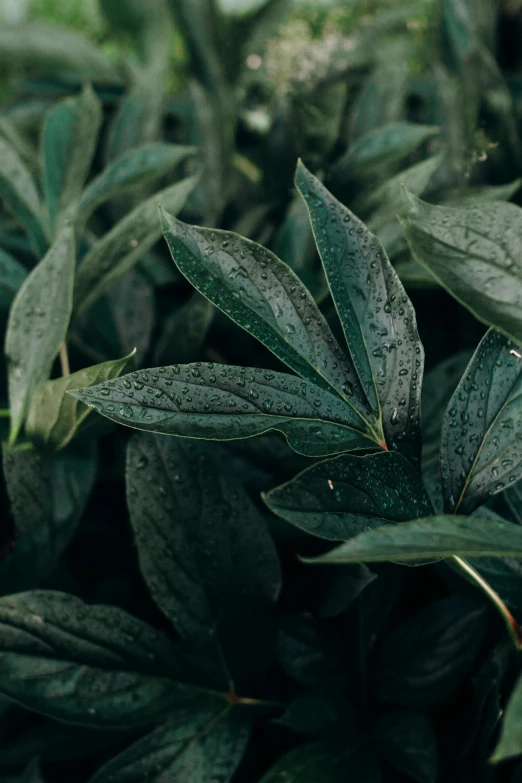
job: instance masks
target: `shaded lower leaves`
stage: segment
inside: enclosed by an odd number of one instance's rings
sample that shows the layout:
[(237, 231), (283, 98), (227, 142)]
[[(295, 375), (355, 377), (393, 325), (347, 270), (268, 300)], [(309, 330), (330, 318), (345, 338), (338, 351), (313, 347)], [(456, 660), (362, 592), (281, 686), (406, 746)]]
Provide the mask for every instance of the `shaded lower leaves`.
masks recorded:
[(426, 714), (417, 710), (409, 709), (404, 709), (386, 713), (380, 718), (373, 731), (373, 739), (376, 744), (379, 754), (383, 756), (400, 772), (419, 783), (435, 783), (437, 779), (437, 740), (432, 722)]

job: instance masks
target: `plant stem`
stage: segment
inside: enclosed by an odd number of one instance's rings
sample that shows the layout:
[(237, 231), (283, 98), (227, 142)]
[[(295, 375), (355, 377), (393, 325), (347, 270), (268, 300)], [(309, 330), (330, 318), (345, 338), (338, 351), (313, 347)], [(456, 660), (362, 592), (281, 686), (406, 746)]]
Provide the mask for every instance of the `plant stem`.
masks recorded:
[(66, 342), (64, 341), (60, 347), (60, 360), (61, 364), (62, 374), (65, 377), (70, 375), (70, 368), (68, 355)]

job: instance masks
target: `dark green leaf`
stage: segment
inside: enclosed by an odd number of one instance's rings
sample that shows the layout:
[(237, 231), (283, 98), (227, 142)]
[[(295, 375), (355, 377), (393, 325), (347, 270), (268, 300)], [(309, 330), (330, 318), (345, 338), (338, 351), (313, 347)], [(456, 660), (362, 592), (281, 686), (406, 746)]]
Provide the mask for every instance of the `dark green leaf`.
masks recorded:
[(56, 223), (58, 215), (67, 211), (73, 211), (80, 197), (92, 163), (102, 119), (102, 106), (91, 87), (87, 85), (78, 97), (66, 99), (55, 106), (47, 116), (43, 133), (44, 184), (47, 204), (52, 226)]
[(343, 737), (349, 736), (352, 740), (357, 734), (359, 717), (353, 705), (343, 697), (315, 692), (308, 692), (300, 695), (291, 702), (281, 717), (275, 721), (279, 725), (292, 729), (301, 733), (327, 738), (332, 738), (333, 732), (341, 730)]
[(24, 770), (20, 775), (4, 778), (4, 783), (45, 783), (41, 773), (39, 759), (34, 759), (28, 763)]
[(14, 298), (21, 286), (27, 276), (27, 272), (23, 266), (11, 255), (4, 250), (0, 250), (0, 312), (4, 311), (8, 311)]
[(334, 390), (362, 415), (368, 415), (367, 404), (348, 360), (337, 343), (311, 295), (292, 270), (266, 249), (233, 233), (189, 226), (163, 213), (163, 230), (174, 260), (181, 271), (195, 287), (231, 318), (264, 344), (292, 369), (306, 379), (327, 390)]
[(24, 452), (3, 450), (3, 469), (14, 525), (14, 538), (13, 549), (0, 564), (0, 593), (7, 594), (35, 587), (51, 572), (74, 533), (89, 497), (95, 480), (97, 461), (94, 451), (68, 451), (58, 455), (45, 455), (36, 451)]
[(156, 344), (154, 355), (154, 361), (158, 364), (172, 364), (177, 362), (181, 363), (197, 359), (203, 346), (215, 312), (213, 305), (210, 301), (195, 291), (188, 301), (165, 320), (164, 330)]
[(15, 442), (27, 412), (32, 395), (37, 386), (48, 379), (53, 362), (66, 335), (71, 314), (75, 266), (74, 232), (70, 226), (66, 226), (58, 236), (46, 255), (27, 277), (16, 296), (10, 311), (5, 346), (8, 363), (9, 400), (11, 415), (10, 444)]
[(446, 511), (469, 514), (489, 498), (522, 477), (522, 457), (519, 444), (520, 391), (522, 387), (522, 355), (518, 346), (499, 333), (491, 329), (484, 336), (448, 405), (443, 424), (441, 450), (441, 470)]
[(426, 516), (432, 513), (431, 504), (419, 474), (403, 456), (395, 452), (384, 452), (360, 457), (347, 454), (316, 464), (304, 471), (291, 481), (267, 493), (264, 500), (272, 511), (313, 535), (334, 540), (346, 540), (362, 532), (388, 523), (401, 522)]
[(233, 480), (223, 468), (220, 456), (202, 444), (140, 432), (129, 441), (126, 475), (128, 504), (138, 550), (141, 571), (158, 606), (174, 624), (184, 640), (202, 648), (224, 666), (224, 688), (231, 680), (243, 680), (255, 671), (264, 669), (269, 661), (274, 629), (272, 611), (279, 592), (281, 579), (277, 554), (264, 522), (239, 483)]
[(460, 684), (473, 665), (485, 631), (484, 606), (465, 595), (455, 595), (436, 602), (426, 607), (382, 639), (381, 650), (376, 670), (370, 675), (373, 687), (378, 696), (387, 701), (410, 707), (433, 705), (444, 701)]
[(514, 204), (498, 203), (477, 204), (462, 208), (435, 207), (405, 192), (407, 210), (403, 225), (413, 254), (461, 304), (465, 305), (479, 320), (496, 328), (519, 343), (522, 339), (522, 319), (520, 314), (522, 299), (522, 274), (520, 248), (520, 237), (522, 233), (522, 210)]
[(496, 521), (490, 518), (455, 516), (447, 515), (430, 517), (394, 525), (386, 525), (360, 534), (342, 544), (326, 554), (311, 560), (311, 562), (328, 563), (349, 563), (417, 560), (425, 558), (445, 558), (457, 555), (464, 557), (522, 557), (522, 528), (509, 522)]
[(89, 783), (141, 783), (145, 780), (155, 783), (166, 781), (170, 783), (209, 783), (213, 781), (227, 783), (232, 778), (245, 750), (249, 737), (249, 724), (244, 715), (236, 709), (224, 705), (223, 700), (206, 698), (183, 710), (178, 710), (167, 720), (107, 763), (90, 779)]
[(273, 430), (281, 431), (295, 450), (308, 456), (319, 456), (374, 445), (359, 429), (361, 421), (355, 412), (338, 397), (294, 376), (270, 371), (197, 362), (183, 366), (177, 365), (137, 372), (113, 382), (71, 392), (78, 399), (114, 421), (138, 429), (174, 435), (219, 440), (227, 440), (248, 437)]
[(411, 460), (420, 459), (420, 396), (423, 368), (423, 349), (418, 335), (413, 307), (378, 241), (350, 211), (338, 202), (300, 162), (297, 169), (296, 184), (308, 205), (315, 237), (332, 294), (345, 334), (354, 365), (370, 406), (390, 448), (400, 451)]
[(347, 648), (346, 639), (342, 639), (324, 622), (319, 621), (307, 614), (299, 614), (281, 617), (281, 629), (278, 642), (278, 655), (280, 663), (288, 674), (306, 687), (314, 690), (336, 692), (345, 686), (351, 675), (346, 663), (347, 659)]
[(345, 746), (342, 750), (331, 748), (328, 744), (316, 742), (298, 747), (285, 754), (260, 781), (260, 783), (337, 783), (341, 781), (350, 781), (350, 783), (381, 783), (381, 776), (378, 762), (374, 755), (363, 750), (358, 752), (355, 747)]
[(180, 163), (196, 151), (194, 147), (183, 146), (156, 142), (143, 145), (125, 152), (118, 157), (99, 175), (90, 183), (83, 193), (77, 209), (79, 219), (85, 221), (93, 211), (106, 201), (125, 192), (139, 184), (155, 179), (171, 171)]
[(77, 270), (74, 295), (74, 305), (75, 313), (83, 310), (117, 281), (139, 261), (161, 236), (161, 231), (157, 211), (158, 202), (162, 202), (170, 211), (177, 213), (182, 207), (198, 181), (197, 177), (191, 177), (182, 180), (157, 193), (139, 205), (113, 227), (108, 233), (98, 240), (82, 260)]
[(331, 580), (318, 609), (318, 616), (326, 618), (335, 616), (346, 610), (377, 577), (365, 564), (355, 564), (350, 566), (343, 565), (337, 569), (333, 568), (331, 572)]
[(403, 774), (420, 783), (436, 783), (437, 777), (437, 740), (432, 723), (428, 717), (420, 711), (404, 709), (388, 713), (381, 717), (374, 730), (374, 740), (380, 753)]
[(0, 598), (0, 692), (27, 708), (67, 722), (93, 726), (122, 727), (146, 724), (177, 705), (188, 703), (197, 691), (166, 677), (179, 677), (179, 669), (176, 663), (176, 648), (154, 629), (118, 608), (107, 606), (88, 606), (76, 597), (52, 591), (33, 591)]
[(33, 395), (27, 418), (25, 430), (28, 437), (39, 446), (46, 447), (57, 450), (66, 446), (82, 428), (91, 411), (77, 399), (65, 393), (69, 390), (108, 381), (118, 377), (126, 370), (134, 366), (134, 352), (124, 358), (95, 365), (51, 381), (47, 381), (37, 388)]
[[(15, 150), (0, 136), (0, 157), (2, 161), (2, 166), (0, 172), (0, 196), (22, 225), (32, 241), (35, 250), (40, 254), (44, 254), (48, 247), (48, 232), (43, 212), (43, 208), (32, 176)], [(1, 49), (1, 31), (0, 33), (0, 51)]]
[(522, 722), (522, 675), (516, 683), (504, 712), (502, 725), (500, 739), (490, 760), (496, 763), (511, 758), (522, 755), (522, 733), (520, 729)]

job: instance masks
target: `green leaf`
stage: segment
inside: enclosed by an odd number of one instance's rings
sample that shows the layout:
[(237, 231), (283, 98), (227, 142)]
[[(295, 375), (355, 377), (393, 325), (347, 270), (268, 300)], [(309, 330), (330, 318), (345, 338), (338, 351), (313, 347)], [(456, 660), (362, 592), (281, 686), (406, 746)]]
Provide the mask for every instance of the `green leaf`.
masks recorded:
[(163, 331), (156, 343), (154, 354), (154, 361), (159, 365), (188, 362), (198, 358), (204, 346), (208, 331), (211, 325), (215, 311), (211, 302), (196, 291), (178, 310), (175, 310), (165, 321)]
[(37, 388), (33, 395), (27, 418), (25, 431), (30, 440), (39, 446), (57, 450), (66, 446), (84, 427), (86, 419), (90, 418), (91, 409), (81, 404), (79, 400), (65, 393), (70, 390), (109, 381), (122, 375), (125, 370), (134, 367), (135, 351), (122, 359), (110, 361), (88, 367), (69, 375), (51, 381), (47, 381)]
[(191, 177), (182, 180), (157, 193), (139, 205), (113, 227), (109, 232), (99, 239), (81, 261), (77, 271), (74, 295), (74, 309), (76, 313), (80, 312), (106, 291), (138, 262), (158, 240), (161, 235), (161, 228), (158, 221), (157, 206), (160, 201), (171, 211), (176, 213), (181, 210), (187, 198), (197, 183), (198, 177)]
[(3, 455), (3, 472), (13, 520), (14, 541), (12, 550), (0, 564), (0, 593), (7, 594), (36, 587), (52, 571), (73, 535), (91, 493), (95, 481), (97, 464), (96, 455), (92, 449), (84, 451), (70, 450), (59, 455), (46, 455), (36, 451), (24, 452), (10, 451), (4, 448)]
[(347, 454), (315, 464), (301, 473), (293, 480), (267, 493), (263, 498), (273, 512), (313, 535), (333, 540), (346, 540), (364, 531), (390, 523), (402, 522), (432, 514), (431, 504), (419, 474), (403, 456), (395, 452), (384, 452), (360, 457)]
[(168, 719), (107, 763), (90, 779), (88, 783), (141, 783), (145, 780), (151, 783), (160, 783), (167, 780), (171, 783), (208, 783), (212, 781), (227, 783), (231, 780), (243, 756), (249, 737), (249, 723), (239, 710), (224, 705), (222, 700), (206, 698), (183, 710), (178, 710)]
[(343, 353), (309, 292), (294, 272), (274, 255), (261, 246), (234, 233), (190, 226), (173, 219), (169, 214), (162, 213), (164, 234), (175, 262), (181, 271), (198, 290), (234, 321), (265, 345), (293, 370), (309, 381), (329, 391), (334, 390), (359, 412), (360, 416), (367, 415), (367, 404), (349, 361)]
[(383, 431), (388, 446), (415, 461), (420, 458), (421, 439), (420, 426), (420, 396), (423, 368), (423, 349), (418, 335), (413, 307), (379, 242), (349, 210), (337, 201), (300, 162), (296, 176), (296, 184), (308, 206), (313, 230), (336, 308), (341, 321), (354, 366), (374, 415)]
[(278, 656), (283, 669), (293, 678), (307, 687), (316, 691), (337, 693), (345, 687), (350, 677), (350, 672), (346, 662), (349, 652), (346, 639), (335, 632), (329, 624), (317, 620), (309, 614), (300, 614), (281, 617), (281, 628), (278, 641)]
[(102, 384), (86, 389), (74, 390), (71, 394), (112, 420), (137, 429), (187, 437), (220, 440), (244, 438), (274, 430), (282, 432), (293, 449), (308, 456), (320, 456), (358, 448), (369, 448), (374, 444), (360, 428), (360, 419), (341, 399), (295, 376), (265, 370), (197, 362), (192, 364), (156, 368), (136, 372), (114, 381), (109, 385)]
[(26, 415), (32, 395), (37, 386), (48, 378), (53, 362), (66, 335), (72, 310), (72, 301), (75, 267), (75, 253), (74, 234), (71, 226), (66, 226), (50, 248), (46, 255), (27, 277), (16, 296), (10, 311), (5, 343), (5, 351), (8, 362), (8, 383), (11, 420), (10, 444), (15, 442)]
[(198, 692), (171, 679), (179, 676), (175, 647), (158, 632), (119, 608), (99, 605), (89, 606), (76, 597), (53, 591), (32, 591), (0, 598), (0, 692), (27, 708), (58, 720), (90, 726), (130, 727), (148, 723), (178, 705), (187, 703)]
[(92, 163), (102, 119), (102, 104), (88, 84), (78, 97), (68, 98), (58, 103), (49, 113), (46, 118), (42, 139), (44, 170), (44, 183), (47, 204), (52, 226), (56, 223), (58, 214), (73, 211), (80, 197)]
[(422, 712), (410, 709), (404, 709), (391, 712), (382, 716), (374, 729), (373, 736), (379, 752), (397, 769), (403, 774), (419, 783), (436, 783), (437, 777), (437, 740), (431, 720)]
[(504, 711), (500, 739), (490, 760), (494, 763), (497, 763), (517, 756), (522, 755), (522, 735), (520, 728), (522, 721), (522, 676), (520, 676), (517, 681), (509, 699), (507, 706)]
[(396, 219), (400, 206), (401, 187), (403, 186), (414, 195), (419, 196), (426, 190), (431, 179), (442, 163), (443, 155), (439, 153), (411, 166), (388, 179), (374, 191), (367, 195), (363, 203), (365, 210), (375, 210), (368, 225), (372, 231), (377, 231), (379, 227), (392, 219)]
[(128, 446), (126, 475), (127, 499), (142, 573), (155, 602), (176, 627), (183, 639), (204, 650), (225, 668), (220, 677), (226, 689), (230, 681), (244, 680), (269, 664), (274, 631), (273, 607), (279, 593), (281, 578), (277, 554), (263, 519), (240, 484), (225, 471), (220, 454), (202, 444), (140, 432), (131, 439)]
[(315, 692), (304, 692), (295, 698), (289, 705), (281, 717), (275, 721), (278, 725), (286, 727), (298, 732), (327, 739), (332, 737), (333, 732), (341, 730), (344, 737), (349, 736), (353, 738), (358, 732), (358, 722), (360, 718), (352, 704), (343, 696), (326, 694)]
[[(0, 169), (0, 196), (22, 225), (30, 238), (36, 252), (43, 255), (46, 251), (49, 245), (43, 209), (33, 177), (14, 148), (9, 145), (7, 141), (0, 136), (0, 158), (2, 162)], [(0, 49), (1, 47), (1, 31), (0, 33)]]
[(0, 250), (0, 312), (8, 311), (14, 298), (27, 276), (27, 271), (12, 255), (3, 250)]
[(407, 210), (403, 225), (414, 257), (433, 274), (444, 288), (480, 320), (518, 342), (522, 342), (522, 262), (520, 252), (520, 237), (522, 233), (522, 210), (514, 204), (500, 203), (482, 203), (462, 208), (434, 207), (405, 192)]
[(522, 409), (520, 399), (522, 384), (522, 351), (506, 337), (491, 329), (485, 334), (448, 405), (443, 424), (441, 450), (441, 470), (446, 512), (469, 514), (489, 498), (522, 477), (522, 456), (519, 449), (520, 437), (518, 425)]
[(522, 528), (509, 522), (497, 521), (488, 518), (455, 516), (447, 515), (430, 517), (394, 525), (387, 525), (360, 534), (332, 550), (326, 554), (316, 558), (307, 558), (306, 562), (325, 563), (350, 563), (418, 560), (426, 558), (446, 558), (456, 555), (464, 557), (522, 557)]
[(85, 221), (93, 211), (106, 201), (119, 195), (134, 187), (169, 173), (181, 162), (195, 153), (197, 148), (157, 142), (143, 145), (123, 153), (111, 163), (90, 183), (83, 193), (77, 209), (78, 219)]
[(261, 780), (260, 783), (337, 783), (337, 781), (350, 781), (350, 783), (381, 783), (382, 780), (378, 762), (374, 754), (364, 751), (357, 752), (355, 748), (349, 746), (342, 749), (333, 749), (326, 743), (316, 742), (302, 745), (286, 753)]
[(454, 595), (428, 605), (382, 639), (376, 668), (370, 676), (374, 691), (381, 698), (389, 702), (410, 707), (429, 706), (443, 702), (461, 684), (473, 665), (485, 632), (484, 606), (466, 595)]

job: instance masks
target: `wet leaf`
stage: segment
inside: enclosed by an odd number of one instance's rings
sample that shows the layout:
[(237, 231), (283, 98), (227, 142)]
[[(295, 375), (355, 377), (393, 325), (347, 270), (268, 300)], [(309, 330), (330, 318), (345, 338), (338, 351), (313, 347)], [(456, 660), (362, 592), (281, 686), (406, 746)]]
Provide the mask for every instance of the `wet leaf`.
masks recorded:
[(441, 463), (445, 508), (447, 512), (470, 513), (488, 499), (522, 477), (522, 445), (519, 441), (520, 391), (522, 387), (522, 351), (506, 337), (491, 329), (481, 341), (448, 405), (442, 428)]
[(373, 736), (379, 751), (399, 772), (420, 783), (435, 783), (437, 779), (437, 738), (431, 721), (428, 716), (417, 710), (408, 709), (392, 711), (382, 716), (374, 729)]
[(186, 437), (225, 440), (249, 437), (273, 430), (283, 433), (294, 450), (309, 456), (336, 453), (353, 448), (370, 447), (374, 444), (361, 429), (360, 418), (340, 398), (294, 376), (270, 371), (198, 362), (194, 364), (157, 368), (137, 372), (113, 382), (71, 392), (78, 399), (114, 421), (138, 429)]
[(296, 184), (308, 206), (317, 245), (354, 365), (374, 416), (382, 429), (389, 448), (400, 451), (411, 460), (419, 461), (421, 444), (420, 421), (420, 393), (423, 369), (423, 349), (418, 335), (413, 307), (379, 242), (349, 210), (337, 201), (300, 162), (296, 176)]
[(69, 375), (45, 383), (38, 387), (33, 395), (27, 419), (25, 430), (28, 437), (39, 446), (58, 450), (65, 447), (75, 436), (81, 432), (91, 411), (66, 391), (108, 381), (118, 377), (134, 366), (135, 360), (134, 351), (122, 359), (106, 362), (83, 369)]
[(29, 709), (56, 719), (88, 726), (129, 727), (148, 723), (175, 706), (188, 703), (198, 692), (171, 679), (179, 675), (176, 663), (176, 648), (154, 629), (119, 608), (102, 605), (89, 606), (76, 597), (53, 591), (30, 591), (0, 598), (0, 692)]
[(212, 780), (228, 783), (240, 762), (249, 738), (249, 723), (244, 714), (224, 704), (223, 700), (206, 698), (183, 710), (178, 710), (168, 719), (107, 763), (90, 779), (89, 783), (141, 783), (145, 780), (155, 783), (167, 780), (173, 783), (208, 783)]
[(432, 513), (431, 504), (419, 474), (401, 454), (389, 452), (359, 457), (347, 454), (315, 464), (298, 475), (295, 479), (267, 493), (263, 498), (273, 512), (315, 536), (333, 540), (343, 540), (351, 538), (361, 532), (390, 523), (401, 522), (426, 516)]
[(8, 382), (11, 417), (10, 444), (15, 442), (26, 415), (34, 389), (49, 378), (53, 362), (66, 335), (72, 310), (72, 300), (75, 266), (74, 234), (71, 226), (65, 226), (46, 255), (27, 277), (17, 294), (10, 311), (5, 344), (5, 350), (8, 361)]

